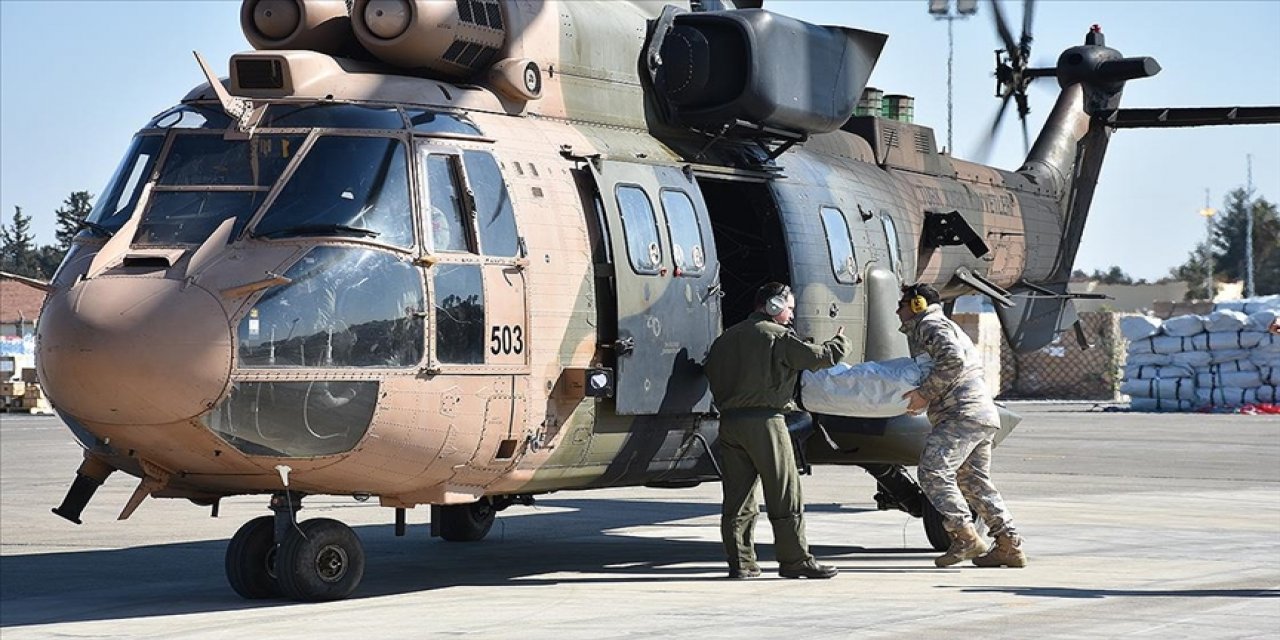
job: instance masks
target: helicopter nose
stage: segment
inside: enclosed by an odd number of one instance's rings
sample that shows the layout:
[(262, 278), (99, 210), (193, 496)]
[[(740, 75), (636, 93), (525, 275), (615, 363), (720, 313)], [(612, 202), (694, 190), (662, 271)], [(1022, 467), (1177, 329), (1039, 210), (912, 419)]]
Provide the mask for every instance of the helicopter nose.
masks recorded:
[(40, 317), (37, 352), (41, 378), (54, 405), (77, 418), (111, 424), (164, 424), (183, 420), (205, 413), (221, 396), (227, 387), (232, 363), (232, 336), (228, 317), (216, 297), (200, 287), (170, 280), (127, 278), (98, 278), (79, 282), (52, 295)]

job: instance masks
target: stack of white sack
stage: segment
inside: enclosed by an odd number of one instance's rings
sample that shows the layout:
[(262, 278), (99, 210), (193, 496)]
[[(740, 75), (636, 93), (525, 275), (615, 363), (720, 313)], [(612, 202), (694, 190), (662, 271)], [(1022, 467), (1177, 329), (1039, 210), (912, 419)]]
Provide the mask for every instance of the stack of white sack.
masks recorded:
[(1164, 321), (1146, 316), (1129, 316), (1121, 319), (1121, 332), (1129, 341), (1128, 355), (1120, 390), (1131, 397), (1131, 408), (1136, 410), (1175, 411), (1213, 406), (1234, 407), (1250, 404), (1280, 402), (1280, 336), (1267, 334), (1267, 328), (1280, 313), (1280, 295), (1263, 298), (1221, 303), (1207, 316), (1183, 315)]
[(902, 397), (906, 392), (919, 386), (932, 369), (932, 359), (923, 354), (915, 358), (904, 357), (883, 361), (873, 361), (856, 364), (840, 363), (833, 367), (815, 372), (805, 371), (801, 377), (801, 398), (804, 408), (811, 412), (838, 416), (887, 418), (905, 414), (908, 402)]

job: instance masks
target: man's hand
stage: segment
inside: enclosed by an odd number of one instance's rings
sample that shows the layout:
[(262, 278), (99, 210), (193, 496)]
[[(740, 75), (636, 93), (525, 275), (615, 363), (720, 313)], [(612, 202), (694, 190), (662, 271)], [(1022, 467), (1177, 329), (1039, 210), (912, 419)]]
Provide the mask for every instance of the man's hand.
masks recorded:
[(1269, 333), (1280, 335), (1280, 317), (1275, 318), (1268, 328)]
[(924, 411), (928, 404), (928, 400), (924, 396), (919, 393), (918, 389), (912, 389), (902, 395), (903, 398), (908, 400), (907, 415), (918, 415)]

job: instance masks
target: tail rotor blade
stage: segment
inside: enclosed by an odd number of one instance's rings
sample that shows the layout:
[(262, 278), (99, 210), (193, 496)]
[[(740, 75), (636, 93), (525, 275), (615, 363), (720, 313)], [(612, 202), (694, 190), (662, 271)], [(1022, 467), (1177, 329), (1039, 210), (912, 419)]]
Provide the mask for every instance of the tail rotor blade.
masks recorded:
[(1001, 10), (999, 0), (992, 0), (991, 2), (993, 9), (994, 20), (999, 35), (1007, 53), (1013, 58), (1016, 56), (1020, 56), (1021, 52), (1014, 39)]
[(1022, 29), (1020, 44), (1024, 57), (1029, 57), (1030, 46), (1033, 39), (1032, 32), (1032, 25), (1034, 13), (1035, 0), (1025, 0), (1024, 7)]
[(996, 112), (995, 116), (986, 135), (982, 140), (974, 154), (972, 159), (976, 162), (985, 164), (991, 154), (1000, 124), (1007, 110), (1012, 94), (1006, 94), (1003, 99), (1001, 104)]

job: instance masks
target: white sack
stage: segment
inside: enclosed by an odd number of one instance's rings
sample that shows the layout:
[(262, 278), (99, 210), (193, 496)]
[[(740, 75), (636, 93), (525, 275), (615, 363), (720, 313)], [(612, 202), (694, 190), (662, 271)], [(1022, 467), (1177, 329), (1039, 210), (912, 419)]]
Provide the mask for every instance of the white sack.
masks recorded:
[(1255, 365), (1261, 368), (1266, 367), (1271, 368), (1280, 367), (1280, 354), (1266, 352), (1255, 349), (1249, 353), (1248, 360)]
[(1186, 400), (1170, 400), (1143, 398), (1135, 398), (1130, 401), (1130, 411), (1159, 412), (1182, 411), (1189, 411), (1199, 406), (1194, 402)]
[(1197, 373), (1196, 378), (1196, 385), (1201, 388), (1211, 388), (1228, 387), (1243, 388), (1258, 387), (1263, 383), (1258, 371), (1246, 371), (1244, 372), (1214, 373)]
[(1185, 366), (1198, 367), (1206, 366), (1211, 364), (1211, 356), (1209, 352), (1205, 351), (1187, 351), (1173, 354), (1169, 356), (1171, 363)]
[(1130, 354), (1148, 354), (1155, 353), (1153, 347), (1156, 336), (1154, 336), (1131, 341), (1128, 346), (1127, 351)]
[(1235, 359), (1218, 363), (1212, 363), (1205, 367), (1196, 368), (1195, 373), (1227, 373), (1243, 371), (1256, 371), (1260, 368), (1251, 361), (1247, 359), (1247, 351), (1246, 357), (1239, 359)]
[[(1126, 365), (1131, 366), (1162, 365), (1168, 365), (1172, 363), (1171, 357), (1165, 354), (1145, 353), (1129, 354), (1126, 360)], [(1208, 364), (1206, 355), (1206, 364)]]
[(1236, 332), (1220, 332), (1207, 334), (1208, 338), (1208, 346), (1210, 350), (1250, 349), (1258, 345), (1267, 334), (1261, 332), (1240, 331)]
[(1197, 398), (1194, 381), (1190, 378), (1172, 378), (1170, 379), (1139, 379), (1122, 381), (1119, 388), (1120, 392), (1133, 397), (1150, 398), (1193, 400)]
[(1162, 322), (1159, 318), (1144, 315), (1140, 316), (1137, 315), (1133, 316), (1123, 316), (1120, 320), (1120, 329), (1122, 334), (1127, 340), (1132, 341), (1138, 340), (1156, 335), (1160, 333)]
[(1188, 314), (1164, 320), (1163, 327), (1164, 335), (1182, 337), (1192, 336), (1205, 332), (1205, 325), (1204, 318), (1200, 316), (1192, 314)]
[(1224, 364), (1230, 362), (1246, 359), (1250, 356), (1250, 351), (1246, 350), (1233, 349), (1233, 350), (1209, 351), (1211, 365)]
[(1273, 385), (1266, 385), (1257, 388), (1255, 392), (1258, 402), (1275, 403), (1280, 402), (1280, 387)]
[(1228, 387), (1212, 389), (1199, 389), (1196, 393), (1197, 400), (1202, 404), (1210, 404), (1216, 406), (1239, 406), (1247, 404), (1253, 404), (1257, 402), (1257, 396), (1255, 390), (1251, 388), (1247, 389), (1243, 388)]
[(1280, 312), (1280, 294), (1257, 297), (1244, 300), (1243, 311), (1248, 314), (1252, 314), (1264, 310), (1271, 310)]
[(1266, 384), (1275, 386), (1276, 385), (1280, 385), (1280, 366), (1275, 367), (1260, 367), (1258, 371), (1261, 380)]
[(901, 396), (910, 390), (919, 387), (932, 368), (932, 360), (923, 355), (919, 361), (906, 357), (883, 361), (864, 362), (852, 365), (844, 363), (817, 372), (805, 371), (801, 377), (801, 399), (806, 410), (824, 414), (857, 417), (894, 417), (905, 413), (909, 402)]
[(1249, 316), (1239, 311), (1229, 310), (1217, 310), (1205, 316), (1204, 323), (1205, 329), (1210, 332), (1237, 331), (1243, 330), (1249, 322)]
[(1192, 336), (1158, 336), (1150, 339), (1155, 353), (1172, 354), (1194, 350), (1205, 351), (1209, 350), (1209, 334), (1202, 333)]
[(1191, 368), (1171, 365), (1166, 366), (1154, 365), (1131, 365), (1124, 368), (1125, 379), (1156, 379), (1191, 378), (1194, 374)]
[(1280, 315), (1280, 311), (1272, 309), (1260, 310), (1249, 315), (1249, 323), (1246, 328), (1247, 330), (1264, 332), (1268, 330), (1273, 321)]

